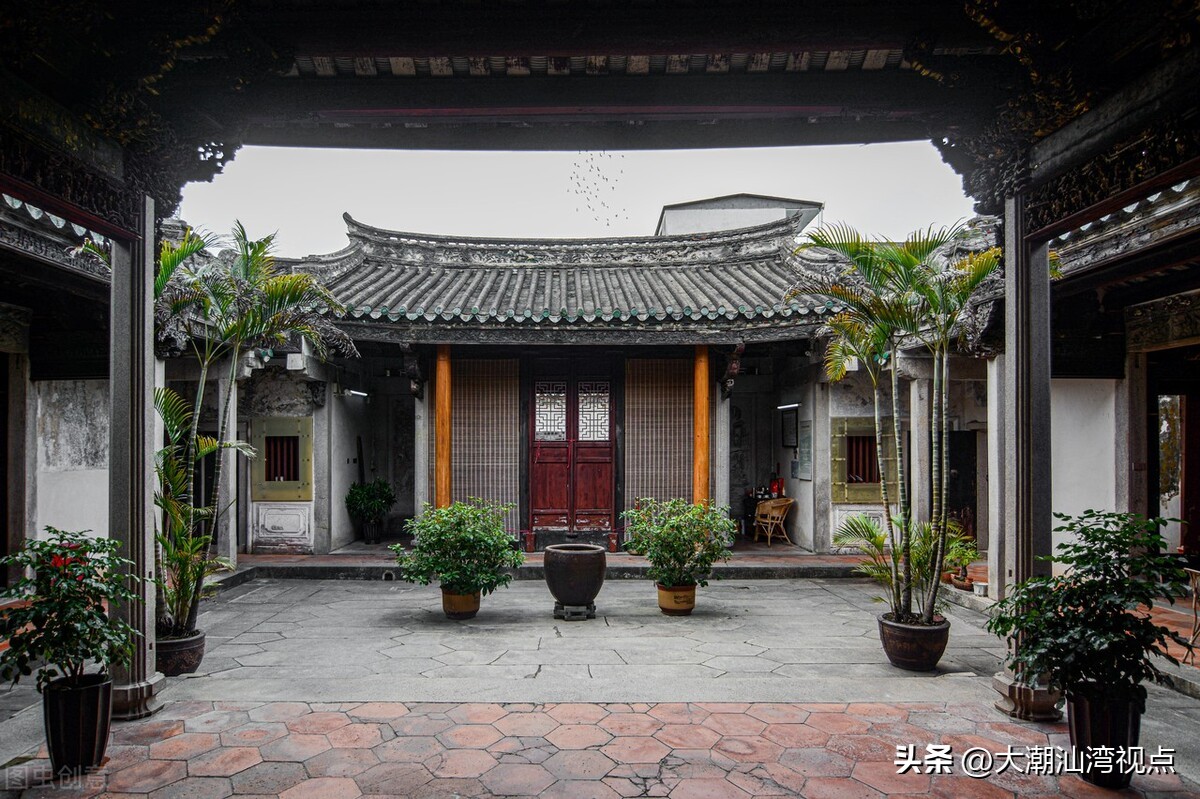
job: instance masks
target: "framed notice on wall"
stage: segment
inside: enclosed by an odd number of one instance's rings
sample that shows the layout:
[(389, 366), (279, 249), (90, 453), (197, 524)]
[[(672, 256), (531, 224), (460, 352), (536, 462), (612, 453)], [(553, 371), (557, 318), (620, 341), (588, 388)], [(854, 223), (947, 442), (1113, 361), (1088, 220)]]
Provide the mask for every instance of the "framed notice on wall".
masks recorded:
[(793, 462), (793, 477), (804, 480), (812, 480), (812, 421), (807, 421), (799, 422), (797, 432), (798, 444), (796, 450), (796, 458)]
[(798, 445), (798, 411), (794, 408), (782, 410), (782, 446), (785, 448), (796, 448)]

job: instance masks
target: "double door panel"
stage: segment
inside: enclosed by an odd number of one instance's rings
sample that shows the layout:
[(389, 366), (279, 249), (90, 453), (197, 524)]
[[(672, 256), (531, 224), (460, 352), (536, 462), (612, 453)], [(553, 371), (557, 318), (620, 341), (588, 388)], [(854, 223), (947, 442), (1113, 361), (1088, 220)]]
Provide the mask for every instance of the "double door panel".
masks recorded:
[(530, 454), (530, 507), (532, 529), (577, 532), (605, 532), (613, 529), (614, 480), (613, 453), (612, 384), (606, 375), (597, 377), (566, 375), (536, 378), (533, 385)]

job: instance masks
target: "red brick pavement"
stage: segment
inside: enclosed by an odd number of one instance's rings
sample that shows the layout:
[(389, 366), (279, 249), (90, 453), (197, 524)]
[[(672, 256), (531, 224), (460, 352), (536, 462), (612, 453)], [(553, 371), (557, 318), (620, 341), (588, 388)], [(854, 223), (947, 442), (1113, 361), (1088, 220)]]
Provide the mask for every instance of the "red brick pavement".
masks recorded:
[[(1022, 773), (1020, 756), (1011, 770), (982, 779), (966, 777), (956, 756), (951, 774), (896, 773), (897, 746), (914, 745), (919, 759), (928, 744), (949, 744), (957, 756), (974, 746), (998, 753), (1010, 747), (1066, 746), (1066, 724), (1012, 724), (985, 704), (792, 704), (788, 703), (598, 704), (475, 704), (174, 702), (150, 720), (115, 725), (105, 767), (72, 783), (47, 783), (48, 761), (35, 758), (6, 770), (4, 788), (24, 790), (25, 797), (247, 797), (338, 799), (380, 796), (423, 798), (539, 796), (548, 799), (613, 799), (643, 796), (676, 799), (739, 799), (776, 796), (831, 797), (1085, 797), (1115, 796), (1082, 783), (1077, 777)], [(1200, 796), (1174, 774), (1136, 775), (1130, 795)]]

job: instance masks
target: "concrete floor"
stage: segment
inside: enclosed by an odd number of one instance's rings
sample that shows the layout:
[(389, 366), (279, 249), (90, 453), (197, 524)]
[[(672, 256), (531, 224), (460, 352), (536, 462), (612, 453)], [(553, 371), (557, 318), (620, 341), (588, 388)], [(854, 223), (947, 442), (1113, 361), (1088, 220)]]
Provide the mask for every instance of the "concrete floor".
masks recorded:
[[(39, 786), (48, 767), (40, 752), (40, 707), (32, 707), (0, 725), (0, 742), (18, 742), (30, 758), (5, 770), (0, 786), (15, 796), (178, 796), (283, 795), (285, 799), (382, 794), (431, 797), (540, 795), (578, 797), (654, 796), (692, 797), (927, 795), (931, 796), (1102, 795), (1073, 776), (1039, 777), (1011, 772), (976, 781), (962, 775), (896, 775), (897, 745), (951, 744), (958, 756), (968, 747), (1066, 746), (1065, 725), (1015, 724), (992, 710), (990, 680), (1002, 652), (976, 612), (952, 606), (951, 644), (937, 673), (915, 674), (891, 668), (878, 645), (873, 585), (857, 580), (722, 581), (700, 590), (697, 611), (686, 619), (660, 615), (647, 581), (610, 581), (598, 599), (599, 619), (585, 622), (555, 622), (545, 585), (523, 581), (486, 598), (478, 618), (460, 623), (444, 619), (437, 588), (378, 582), (256, 580), (207, 602), (202, 624), (209, 632), (209, 652), (200, 674), (172, 680), (162, 695), (166, 709), (151, 719), (116, 726), (108, 766), (75, 785)], [(1177, 775), (1137, 776), (1133, 786), (1142, 795), (1200, 796), (1200, 702), (1153, 687), (1143, 730), (1143, 746), (1175, 748)]]

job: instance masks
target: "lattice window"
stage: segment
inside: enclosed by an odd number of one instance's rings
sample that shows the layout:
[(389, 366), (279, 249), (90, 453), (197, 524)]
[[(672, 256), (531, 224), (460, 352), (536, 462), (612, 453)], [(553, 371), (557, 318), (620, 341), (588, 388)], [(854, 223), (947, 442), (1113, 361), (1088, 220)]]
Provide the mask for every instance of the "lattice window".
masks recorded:
[(581, 381), (578, 385), (578, 441), (607, 441), (610, 437), (610, 381)]
[[(830, 495), (832, 503), (877, 503), (881, 501), (881, 486), (873, 419), (866, 417), (831, 418), (830, 454), (831, 458), (831, 484)], [(889, 498), (894, 502), (898, 500), (897, 475), (894, 441), (890, 434), (884, 437), (884, 464)], [(886, 429), (890, 431), (891, 418), (884, 418)]]
[[(476, 497), (500, 503), (512, 503), (514, 507), (506, 517), (506, 526), (515, 532), (520, 527), (517, 505), (520, 494), (520, 406), (519, 361), (497, 360), (456, 360), (452, 366), (452, 500), (458, 501)], [(564, 416), (565, 420), (565, 389), (564, 385)]]
[(630, 359), (626, 363), (625, 404), (625, 503), (630, 508), (640, 496), (663, 500), (678, 497), (690, 499), (692, 486), (693, 362), (688, 359)]
[(252, 444), (261, 455), (250, 461), (251, 481), (251, 500), (256, 501), (308, 501), (313, 498), (312, 417), (259, 417), (251, 420)]
[(535, 441), (564, 441), (567, 437), (567, 384), (563, 381), (535, 381)]

